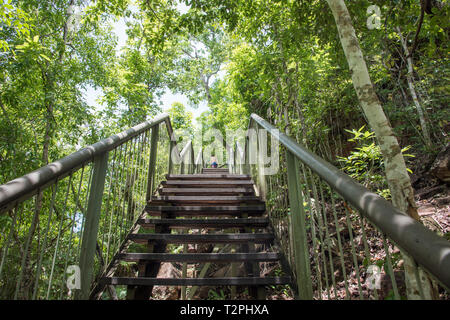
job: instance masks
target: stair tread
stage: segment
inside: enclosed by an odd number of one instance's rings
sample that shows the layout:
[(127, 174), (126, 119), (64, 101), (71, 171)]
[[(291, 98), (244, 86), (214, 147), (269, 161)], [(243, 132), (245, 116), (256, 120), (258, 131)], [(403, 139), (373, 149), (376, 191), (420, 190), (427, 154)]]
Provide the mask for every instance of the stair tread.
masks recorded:
[(161, 195), (163, 196), (152, 197), (152, 201), (207, 201), (211, 202), (218, 201), (261, 201), (260, 197), (255, 196), (251, 196), (221, 195), (200, 196), (194, 195)]
[(223, 179), (246, 180), (250, 180), (251, 179), (250, 175), (229, 174), (223, 173), (218, 173), (216, 174), (170, 174), (166, 175), (166, 179), (177, 180), (177, 179), (186, 180), (196, 180)]
[(208, 188), (212, 186), (216, 187), (218, 186), (222, 187), (226, 187), (247, 186), (252, 187), (254, 183), (252, 180), (214, 180), (172, 180), (162, 181), (162, 186), (191, 186), (204, 188)]
[(146, 243), (149, 241), (164, 241), (170, 243), (223, 243), (246, 242), (251, 241), (257, 243), (263, 243), (272, 241), (274, 237), (272, 233), (247, 233), (225, 234), (168, 234), (146, 233), (140, 234), (130, 234), (127, 239), (140, 243)]
[(149, 210), (169, 212), (180, 211), (240, 211), (238, 212), (260, 211), (265, 210), (265, 205), (258, 205), (236, 206), (161, 206), (147, 205), (147, 209)]
[(199, 195), (206, 194), (204, 195), (211, 194), (220, 194), (225, 193), (223, 194), (237, 193), (235, 194), (244, 193), (254, 193), (254, 189), (249, 187), (247, 188), (161, 188), (159, 191), (160, 194), (168, 194), (172, 193), (181, 194), (194, 194)]
[(150, 215), (155, 215), (157, 216), (163, 213), (173, 214), (177, 216), (239, 216), (243, 214), (247, 214), (250, 216), (260, 216), (266, 213), (265, 203), (262, 203), (258, 205), (248, 205), (242, 206), (230, 205), (212, 206), (208, 205), (202, 206), (166, 206), (146, 205), (145, 211)]
[(139, 219), (138, 222), (141, 226), (158, 225), (180, 226), (193, 227), (221, 227), (226, 228), (244, 226), (255, 226), (264, 227), (269, 224), (269, 220), (266, 218), (251, 218), (247, 219), (243, 218), (233, 219), (225, 219), (220, 219)]
[(118, 255), (118, 259), (126, 261), (144, 261), (177, 262), (222, 262), (259, 261), (276, 261), (280, 259), (280, 254), (276, 253), (181, 253), (177, 254), (163, 253), (126, 253)]
[(158, 278), (136, 277), (135, 278), (129, 277), (105, 277), (100, 280), (104, 285), (129, 285), (152, 286), (158, 285), (169, 286), (177, 286), (181, 285), (190, 286), (209, 286), (232, 285), (283, 285), (291, 283), (291, 277), (234, 277), (212, 278)]

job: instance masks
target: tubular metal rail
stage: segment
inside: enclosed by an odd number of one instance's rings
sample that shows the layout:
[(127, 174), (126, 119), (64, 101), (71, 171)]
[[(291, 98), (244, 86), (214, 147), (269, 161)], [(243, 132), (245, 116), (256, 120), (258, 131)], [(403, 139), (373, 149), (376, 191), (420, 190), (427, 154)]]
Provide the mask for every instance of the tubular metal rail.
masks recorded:
[[(103, 140), (17, 179), (0, 186), (0, 299), (87, 299), (98, 277), (107, 270), (116, 255), (123, 247), (125, 238), (141, 215), (146, 204), (165, 174), (174, 172), (185, 173), (200, 172), (203, 163), (201, 158), (194, 164), (194, 149), (190, 140), (179, 154), (168, 114), (163, 114), (121, 133)], [(68, 287), (81, 290), (71, 291)]]
[[(280, 247), (297, 282), (299, 297), (303, 299), (400, 299), (406, 296), (401, 252), (408, 254), (420, 268), (416, 268), (415, 276), (421, 297), (425, 298), (418, 269), (423, 270), (431, 277), (435, 291), (440, 290), (444, 298), (448, 298), (450, 283), (450, 242), (425, 227), (420, 223), (393, 207), (388, 201), (373, 193), (321, 158), (315, 155), (257, 115), (252, 113), (243, 150), (237, 141), (230, 155), (230, 168), (231, 172), (251, 174), (256, 182), (259, 193), (266, 201), (270, 220)], [(279, 162), (279, 170), (274, 174), (264, 175), (265, 166), (268, 162), (266, 141), (268, 132), (271, 137), (271, 150), (272, 162)], [(377, 288), (377, 283), (369, 284), (373, 280), (379, 280)], [(274, 156), (278, 150), (280, 156)]]

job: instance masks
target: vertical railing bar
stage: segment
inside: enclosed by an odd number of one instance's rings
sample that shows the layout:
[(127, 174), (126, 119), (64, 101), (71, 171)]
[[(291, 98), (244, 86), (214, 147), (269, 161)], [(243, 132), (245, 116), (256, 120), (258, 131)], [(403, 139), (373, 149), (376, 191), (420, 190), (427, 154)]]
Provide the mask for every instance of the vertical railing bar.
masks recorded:
[(117, 247), (118, 246), (119, 247), (122, 239), (124, 228), (124, 218), (126, 221), (125, 210), (126, 196), (128, 188), (128, 182), (130, 162), (132, 161), (133, 155), (133, 151), (135, 147), (136, 141), (135, 139), (131, 139), (130, 153), (127, 158), (127, 164), (125, 167), (125, 182), (124, 186), (122, 204), (120, 221), (119, 232), (118, 237), (119, 235)]
[[(114, 221), (114, 216), (116, 200), (116, 191), (118, 187), (120, 191), (120, 184), (121, 178), (117, 177), (120, 176), (122, 171), (120, 169), (119, 162), (121, 163), (123, 148), (124, 150), (123, 145), (122, 145), (117, 148), (121, 149), (119, 151), (119, 156), (114, 162), (114, 167), (116, 162), (118, 163), (118, 168), (117, 173), (115, 169), (114, 171), (114, 175), (115, 177), (113, 186), (112, 190), (113, 198), (112, 204), (110, 209), (111, 213), (110, 216), (107, 246), (107, 251), (106, 255), (105, 264), (106, 266), (109, 265), (110, 259), (110, 251), (112, 224), (113, 219)], [(115, 152), (116, 154), (116, 149)]]
[[(71, 220), (71, 230), (69, 238), (68, 246), (68, 250), (66, 253), (65, 258), (65, 262), (63, 272), (64, 274), (63, 279), (65, 279), (65, 274), (67, 267), (69, 257), (72, 253), (72, 246), (71, 246), (74, 229), (76, 221), (77, 205), (78, 202), (80, 197), (82, 183), (85, 171), (85, 166), (83, 166), (81, 170), (79, 186), (78, 184), (78, 190), (76, 196), (74, 193), (75, 199), (75, 207), (73, 215), (73, 217)], [(64, 280), (61, 284), (61, 288), (59, 298), (61, 301), (64, 288)]]
[(142, 182), (143, 182), (142, 178), (144, 175), (142, 171), (143, 163), (145, 157), (145, 153), (144, 152), (146, 143), (147, 135), (147, 131), (145, 131), (142, 135), (141, 133), (142, 138), (139, 155), (138, 156), (138, 166), (136, 176), (137, 174), (136, 196), (136, 209), (131, 224), (134, 224), (135, 218), (141, 214), (142, 198), (141, 199), (142, 193)]
[(58, 228), (58, 232), (55, 249), (52, 261), (52, 265), (49, 280), (46, 297), (47, 301), (49, 299), (50, 291), (52, 283), (55, 264), (56, 262), (56, 257), (58, 252), (59, 246), (59, 242), (61, 234), (64, 217), (67, 206), (67, 203), (70, 192), (70, 188), (73, 176), (73, 172), (71, 172), (69, 178), (69, 180), (65, 198), (64, 202), (64, 206), (62, 211)]
[(127, 217), (125, 222), (124, 238), (126, 234), (131, 226), (135, 211), (135, 205), (134, 201), (135, 189), (138, 183), (137, 178), (137, 172), (139, 153), (140, 147), (142, 142), (141, 139), (142, 135), (136, 137), (136, 141), (134, 149), (134, 153), (132, 163), (132, 174), (133, 180), (132, 178), (133, 184), (130, 186), (128, 194), (130, 195), (127, 208), (128, 210)]
[(313, 173), (309, 170), (311, 178), (313, 196), (315, 200), (314, 204), (315, 206), (315, 210), (318, 223), (320, 246), (321, 259), (323, 266), (326, 288), (328, 299), (331, 299), (330, 289), (329, 286), (328, 273), (327, 264), (325, 256), (325, 248), (324, 250), (325, 242), (323, 236), (323, 231), (324, 227), (320, 212), (322, 211), (320, 202), (318, 196), (316, 185), (314, 181), (314, 177)]
[(383, 244), (386, 255), (386, 257), (388, 268), (388, 272), (389, 272), (392, 285), (395, 299), (400, 300), (400, 296), (398, 290), (392, 263), (389, 250), (389, 247), (385, 237), (384, 233), (380, 232), (382, 236)]
[(319, 190), (322, 204), (322, 213), (323, 221), (325, 228), (326, 246), (327, 246), (329, 255), (330, 271), (332, 283), (335, 291), (335, 298), (337, 298), (337, 288), (335, 279), (333, 261), (332, 256), (331, 244), (331, 240), (329, 232), (327, 215), (325, 203), (325, 199), (322, 186), (320, 182), (319, 184)]
[(131, 153), (127, 160), (125, 180), (125, 186), (123, 192), (124, 195), (122, 205), (122, 214), (120, 218), (119, 236), (118, 243), (117, 245), (120, 246), (120, 242), (122, 241), (123, 237), (123, 235), (126, 231), (127, 215), (126, 211), (128, 208), (128, 206), (126, 194), (128, 193), (128, 202), (130, 198), (129, 185), (130, 182), (129, 179), (131, 180), (129, 171), (130, 167), (134, 160), (134, 157), (136, 149), (136, 137), (131, 140), (130, 154)]
[(30, 244), (32, 241), (32, 237), (31, 232), (35, 226), (35, 216), (39, 215), (40, 208), (39, 210), (38, 207), (38, 199), (41, 192), (39, 188), (35, 197), (35, 211), (29, 230), (27, 239), (24, 250), (24, 254), (22, 258), (20, 272), (16, 286), (16, 290), (15, 291), (13, 300), (17, 300), (18, 294), (18, 290), (19, 292), (22, 282), (23, 276), (26, 260), (28, 257), (28, 251)]
[(78, 260), (80, 259), (81, 249), (81, 240), (83, 236), (84, 230), (86, 211), (87, 204), (88, 202), (89, 194), (92, 182), (93, 176), (93, 165), (91, 161), (90, 166), (90, 172), (88, 182), (88, 184), (85, 197), (84, 206), (83, 208), (80, 208), (82, 212), (81, 211), (82, 215), (80, 233), (79, 239), (77, 252)]
[[(318, 258), (319, 252), (315, 250), (318, 246), (317, 241), (316, 227), (314, 211), (312, 206), (311, 197), (312, 187), (310, 186), (307, 172), (305, 169), (305, 166), (302, 162), (303, 173), (304, 179), (306, 186), (307, 198), (310, 214), (311, 238), (312, 236), (313, 248), (312, 253), (314, 257), (316, 273), (317, 284), (317, 288), (319, 293), (319, 298), (322, 299), (322, 280), (320, 268), (321, 268), (320, 263), (319, 256)], [(310, 176), (312, 181), (311, 174)], [(310, 182), (313, 183), (313, 181)]]
[[(114, 229), (115, 231), (113, 235), (113, 248), (112, 253), (114, 254), (116, 250), (120, 245), (120, 237), (117, 231), (120, 227), (119, 226), (119, 218), (121, 214), (121, 207), (122, 185), (126, 186), (126, 177), (125, 179), (125, 183), (123, 183), (124, 177), (126, 175), (125, 171), (126, 167), (124, 165), (129, 156), (127, 153), (129, 144), (128, 140), (125, 145), (125, 149), (123, 154), (120, 158), (120, 167), (118, 183), (118, 187), (117, 204), (115, 199), (113, 206), (115, 214), (115, 224)], [(122, 145), (121, 155), (124, 148)], [(116, 205), (118, 210), (116, 212)]]
[[(129, 213), (127, 215), (126, 224), (126, 228), (123, 233), (127, 233), (131, 226), (134, 219), (135, 211), (136, 204), (134, 200), (135, 191), (138, 183), (137, 175), (139, 162), (139, 151), (142, 144), (142, 135), (136, 136), (135, 152), (132, 163), (132, 179), (133, 183), (130, 187), (129, 193), (130, 197), (128, 204), (128, 209)], [(123, 235), (126, 236), (126, 234)]]
[(138, 198), (138, 200), (139, 206), (138, 211), (140, 215), (142, 209), (140, 208), (143, 206), (144, 202), (143, 197), (143, 193), (146, 188), (145, 178), (142, 178), (148, 174), (147, 169), (147, 165), (146, 161), (147, 157), (147, 152), (148, 140), (147, 142), (148, 134), (149, 130), (146, 130), (143, 134), (144, 137), (140, 156), (139, 168), (139, 172), (138, 176), (139, 176)]
[[(282, 225), (283, 221), (285, 221), (287, 217), (287, 208), (286, 195), (287, 194), (283, 193), (281, 198), (280, 199), (280, 208), (282, 208), (281, 212), (280, 213), (280, 233), (282, 241), (283, 248), (287, 253), (288, 251), (288, 246), (286, 251), (286, 237), (282, 237), (283, 233)], [(283, 187), (287, 185), (287, 171), (285, 174), (283, 171), (282, 178), (281, 176), (282, 180), (281, 186), (283, 186)], [(289, 258), (289, 262), (291, 266), (292, 265), (292, 261), (290, 256)]]
[(150, 130), (151, 129), (147, 130), (145, 134), (146, 134), (144, 142), (143, 161), (141, 171), (142, 171), (141, 178), (140, 202), (143, 206), (141, 211), (145, 208), (146, 202), (145, 204), (146, 192), (148, 186), (148, 182), (146, 178), (148, 176), (149, 162), (149, 156), (150, 134)]
[(353, 233), (353, 229), (350, 217), (349, 218), (350, 213), (346, 205), (345, 207), (344, 211), (345, 210), (347, 225), (349, 233), (351, 248), (353, 259), (353, 263), (355, 268), (355, 272), (357, 279), (358, 287), (360, 296), (360, 300), (364, 300), (360, 278), (359, 266), (356, 255), (354, 240)]
[(136, 137), (135, 156), (133, 162), (133, 184), (130, 189), (131, 189), (130, 196), (132, 202), (128, 201), (131, 206), (131, 211), (129, 207), (128, 210), (130, 213), (128, 216), (125, 233), (130, 229), (133, 223), (134, 217), (136, 213), (136, 202), (134, 201), (134, 197), (136, 194), (136, 189), (138, 186), (139, 181), (138, 177), (139, 167), (139, 161), (141, 153), (140, 151), (143, 142), (143, 138), (142, 134)]
[(138, 216), (141, 215), (142, 211), (145, 207), (144, 196), (146, 188), (146, 183), (145, 178), (148, 174), (147, 170), (148, 168), (147, 158), (148, 136), (149, 131), (147, 130), (144, 134), (144, 138), (142, 147), (142, 151), (140, 156), (139, 173), (139, 177), (138, 200), (139, 205), (138, 210)]
[(141, 197), (142, 209), (141, 211), (145, 209), (146, 203), (146, 195), (148, 187), (148, 179), (147, 179), (149, 172), (150, 151), (151, 135), (151, 129), (150, 129), (146, 132), (146, 136), (144, 152), (144, 158), (142, 170), (142, 177), (141, 175), (142, 182)]
[[(282, 250), (284, 250), (283, 240), (281, 228), (281, 214), (283, 209), (281, 202), (281, 194), (278, 194), (275, 201), (277, 210), (276, 211), (276, 219), (277, 225), (276, 225), (278, 237), (280, 241), (280, 245)], [(283, 183), (282, 182), (283, 174), (281, 171), (280, 173), (277, 177), (277, 185), (282, 187)]]
[(53, 213), (53, 208), (55, 200), (56, 195), (58, 190), (59, 181), (58, 179), (54, 185), (54, 188), (50, 205), (48, 216), (47, 226), (46, 227), (44, 239), (40, 253), (38, 257), (38, 263), (36, 269), (35, 281), (34, 288), (32, 296), (32, 300), (35, 300), (36, 298), (38, 288), (42, 262), (43, 256), (46, 248), (48, 236), (48, 233), (50, 229), (51, 221)]
[[(340, 259), (342, 271), (343, 272), (344, 284), (346, 292), (346, 299), (350, 299), (350, 293), (348, 288), (346, 268), (345, 267), (344, 254), (342, 246), (341, 236), (340, 235), (339, 224), (336, 211), (336, 207), (335, 200), (333, 196), (331, 196), (332, 206), (333, 210), (333, 214), (335, 223), (337, 236), (339, 252), (340, 252)], [(330, 190), (331, 192), (331, 187)]]
[[(115, 148), (114, 151), (112, 158), (112, 166), (110, 170), (109, 171), (109, 175), (108, 194), (106, 204), (105, 212), (104, 216), (107, 221), (108, 215), (112, 217), (112, 210), (110, 211), (111, 196), (111, 192), (113, 184), (113, 178), (115, 175), (116, 158), (117, 148)], [(102, 239), (100, 247), (100, 251), (103, 255), (103, 250), (105, 239), (106, 234), (105, 230), (100, 234), (102, 235)], [(107, 264), (108, 258), (106, 255), (105, 260), (105, 267)], [(102, 224), (101, 228), (105, 229), (105, 228), (104, 224)]]
[(159, 132), (160, 129), (158, 125), (152, 128), (150, 147), (150, 154), (148, 176), (147, 180), (148, 180), (147, 190), (146, 197), (146, 203), (150, 200), (154, 190), (157, 170), (157, 156)]
[[(123, 223), (125, 208), (124, 209), (125, 203), (127, 186), (128, 176), (128, 170), (131, 156), (131, 152), (133, 143), (133, 140), (130, 140), (126, 147), (127, 147), (125, 156), (123, 160), (123, 164), (121, 165), (122, 169), (122, 175), (121, 179), (122, 185), (119, 189), (120, 189), (121, 198), (120, 196), (118, 205), (119, 207), (119, 211), (117, 217), (116, 231), (115, 234), (116, 235), (115, 240), (115, 248), (119, 248), (121, 240)], [(128, 149), (129, 146), (129, 151)]]
[(132, 141), (127, 141), (123, 158), (121, 161), (120, 169), (121, 167), (119, 182), (119, 186), (118, 190), (119, 192), (117, 205), (118, 209), (116, 213), (116, 217), (114, 237), (114, 247), (113, 254), (120, 246), (120, 235), (122, 222), (123, 210), (123, 203), (125, 200), (125, 196), (127, 180), (128, 170), (128, 166)]
[[(126, 200), (124, 198), (124, 211), (123, 222), (121, 232), (120, 243), (125, 236), (128, 229), (128, 223), (130, 218), (129, 216), (131, 208), (133, 204), (133, 186), (135, 185), (134, 176), (135, 163), (139, 141), (139, 135), (133, 139), (133, 145), (131, 153), (131, 159), (128, 165), (128, 170), (130, 170), (131, 168), (131, 173), (129, 175), (129, 180), (127, 179), (125, 194), (129, 195)], [(127, 170), (127, 176), (128, 172)]]
[(146, 189), (146, 180), (145, 178), (148, 174), (148, 164), (147, 159), (148, 159), (147, 155), (148, 147), (148, 138), (149, 130), (145, 131), (145, 132), (143, 145), (141, 155), (141, 159), (139, 167), (139, 173), (140, 171), (139, 178), (140, 176), (139, 189), (139, 204), (140, 206), (138, 210), (138, 214), (140, 215), (142, 211), (145, 207), (145, 200), (144, 193)]
[(16, 203), (14, 210), (14, 215), (13, 220), (11, 224), (6, 243), (5, 247), (3, 249), (3, 254), (2, 259), (0, 265), (0, 279), (1, 281), (1, 277), (5, 260), (8, 253), (9, 248), (12, 236), (14, 232), (15, 227), (17, 218), (19, 214), (18, 210), (20, 205), (21, 205), (22, 209), (21, 211), (23, 212), (24, 205), (23, 204)]
[(144, 157), (144, 149), (145, 141), (146, 137), (145, 132), (140, 135), (140, 143), (138, 149), (139, 150), (137, 155), (136, 170), (135, 174), (136, 176), (136, 182), (135, 186), (134, 193), (136, 196), (135, 206), (136, 210), (134, 210), (134, 214), (131, 220), (131, 224), (133, 224), (134, 220), (134, 216), (136, 215), (136, 211), (140, 213), (139, 208), (140, 210), (140, 196), (142, 176), (141, 171), (142, 160)]
[[(361, 226), (362, 234), (362, 238), (364, 246), (365, 255), (366, 255), (367, 262), (369, 265), (373, 262), (371, 262), (370, 252), (367, 241), (366, 229), (364, 223), (365, 225), (365, 221), (359, 211), (357, 211), (358, 213), (359, 218)], [(376, 288), (372, 291), (374, 291), (374, 295), (376, 300), (378, 300), (378, 293)]]

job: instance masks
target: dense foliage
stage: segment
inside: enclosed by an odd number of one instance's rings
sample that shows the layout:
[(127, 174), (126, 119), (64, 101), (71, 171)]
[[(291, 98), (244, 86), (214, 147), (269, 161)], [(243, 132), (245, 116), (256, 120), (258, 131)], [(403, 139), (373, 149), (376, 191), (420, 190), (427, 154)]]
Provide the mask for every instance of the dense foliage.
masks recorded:
[[(37, 0), (0, 0), (0, 185), (25, 174), (112, 134), (151, 118), (162, 111), (158, 100), (166, 90), (186, 94), (192, 107), (206, 101), (209, 109), (198, 118), (196, 128), (186, 106), (180, 103), (166, 107), (179, 136), (192, 136), (211, 127), (223, 131), (245, 129), (250, 113), (257, 113), (321, 156), (339, 166), (357, 180), (388, 198), (390, 194), (384, 175), (383, 158), (360, 106), (332, 13), (325, 1), (286, 0), (243, 1), (229, 0), (98, 0), (43, 1)], [(403, 150), (424, 161), (407, 164), (415, 174), (447, 144), (450, 114), (448, 92), (449, 1), (389, 0), (346, 1), (375, 89)], [(118, 50), (118, 39), (113, 26), (118, 20), (126, 21), (128, 39), (124, 47)], [(376, 29), (367, 25), (373, 18), (367, 10), (372, 4), (381, 9), (380, 24)], [(86, 90), (100, 90), (100, 109), (86, 103)], [(70, 198), (68, 208), (77, 208), (76, 201)], [(180, 10), (182, 4), (188, 7), (186, 11)]]

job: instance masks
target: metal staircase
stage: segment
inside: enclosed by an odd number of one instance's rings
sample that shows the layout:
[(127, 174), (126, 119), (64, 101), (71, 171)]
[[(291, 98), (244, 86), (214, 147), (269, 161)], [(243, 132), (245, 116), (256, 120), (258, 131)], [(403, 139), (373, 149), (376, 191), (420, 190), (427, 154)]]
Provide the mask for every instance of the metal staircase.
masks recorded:
[[(128, 285), (128, 299), (149, 299), (153, 286), (159, 285), (168, 286), (250, 286), (249, 292), (255, 294), (254, 298), (264, 298), (264, 292), (261, 287), (268, 285), (282, 285), (291, 283), (291, 277), (260, 277), (259, 262), (272, 262), (280, 260), (280, 254), (275, 252), (255, 252), (255, 244), (270, 245), (274, 239), (273, 233), (266, 232), (270, 222), (265, 215), (265, 204), (255, 194), (253, 182), (249, 175), (229, 174), (229, 169), (212, 169), (204, 168), (201, 174), (167, 175), (167, 181), (163, 181), (158, 191), (158, 196), (152, 197), (145, 209), (146, 217), (139, 219), (138, 225), (146, 231), (128, 235), (128, 240), (146, 245), (147, 251), (140, 253), (121, 253), (117, 258), (123, 261), (137, 262), (139, 271), (136, 277), (104, 277), (100, 282), (106, 285)], [(247, 277), (195, 278), (156, 278), (161, 262), (196, 263), (213, 262), (211, 263), (225, 264), (245, 262)], [(214, 244), (234, 244), (239, 246), (239, 253), (180, 253), (176, 254), (166, 253), (166, 247), (168, 243), (189, 244), (209, 243)], [(176, 234), (171, 230), (184, 230), (184, 232)], [(209, 230), (206, 234), (200, 230)]]

